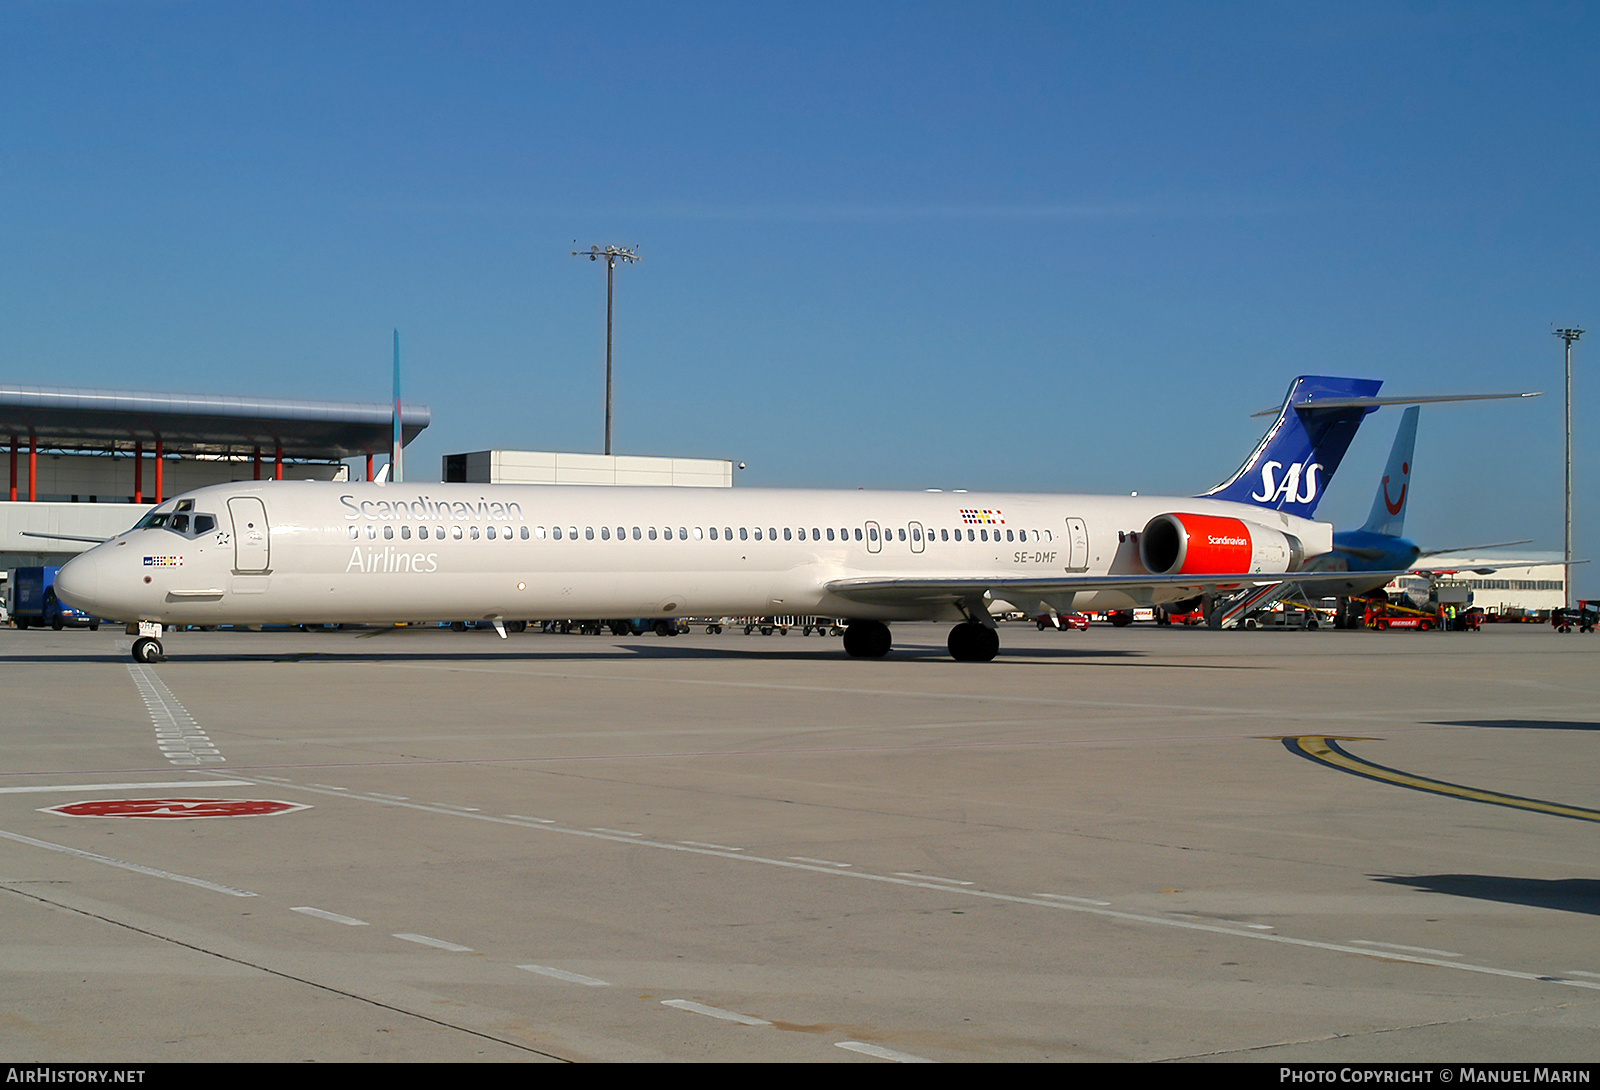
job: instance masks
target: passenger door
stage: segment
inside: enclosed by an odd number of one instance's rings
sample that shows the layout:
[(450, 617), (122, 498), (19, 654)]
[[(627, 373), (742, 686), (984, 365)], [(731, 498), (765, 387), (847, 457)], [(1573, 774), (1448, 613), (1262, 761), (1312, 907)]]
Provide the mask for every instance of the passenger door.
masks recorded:
[(268, 570), (270, 556), (268, 525), (263, 501), (256, 497), (235, 497), (227, 501), (234, 528), (235, 562), (234, 570), (238, 572), (264, 572)]

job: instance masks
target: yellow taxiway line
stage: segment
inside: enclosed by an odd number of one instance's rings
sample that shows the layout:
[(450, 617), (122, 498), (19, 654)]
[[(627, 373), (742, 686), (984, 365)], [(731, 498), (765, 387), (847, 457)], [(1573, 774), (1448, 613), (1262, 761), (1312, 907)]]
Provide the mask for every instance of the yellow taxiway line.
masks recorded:
[(1291, 753), (1347, 773), (1415, 790), (1466, 800), (1600, 823), (1600, 811), (1541, 800), (1515, 796), (1424, 777), (1364, 760), (1349, 753), (1339, 745), (1339, 741), (1363, 741), (1372, 739), (1310, 735), (1279, 738)]

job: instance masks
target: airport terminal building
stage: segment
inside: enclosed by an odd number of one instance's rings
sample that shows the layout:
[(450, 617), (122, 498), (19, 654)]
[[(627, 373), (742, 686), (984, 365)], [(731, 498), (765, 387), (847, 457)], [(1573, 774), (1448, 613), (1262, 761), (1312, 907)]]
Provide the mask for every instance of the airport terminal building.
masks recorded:
[[(375, 456), (392, 450), (393, 409), (391, 405), (0, 385), (0, 439), (8, 448), (8, 492), (0, 504), (0, 568), (62, 563), (91, 543), (31, 535), (65, 535), (104, 539), (129, 528), (151, 507), (173, 495), (207, 485), (258, 479), (348, 479), (351, 471), (344, 459), (363, 458), (370, 477)], [(428, 407), (407, 405), (403, 414), (403, 442), (412, 441), (431, 422)]]

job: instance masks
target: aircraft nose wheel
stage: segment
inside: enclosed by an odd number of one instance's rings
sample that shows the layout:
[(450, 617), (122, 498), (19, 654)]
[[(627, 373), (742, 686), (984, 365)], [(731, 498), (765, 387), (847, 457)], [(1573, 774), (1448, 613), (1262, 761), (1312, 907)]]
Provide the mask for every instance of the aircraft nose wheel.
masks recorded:
[(158, 639), (147, 637), (141, 637), (135, 641), (132, 647), (132, 656), (135, 662), (143, 664), (153, 664), (165, 661), (162, 645)]
[(948, 638), (947, 645), (951, 656), (958, 661), (989, 662), (996, 657), (1000, 644), (997, 632), (979, 623), (968, 621), (953, 627)]

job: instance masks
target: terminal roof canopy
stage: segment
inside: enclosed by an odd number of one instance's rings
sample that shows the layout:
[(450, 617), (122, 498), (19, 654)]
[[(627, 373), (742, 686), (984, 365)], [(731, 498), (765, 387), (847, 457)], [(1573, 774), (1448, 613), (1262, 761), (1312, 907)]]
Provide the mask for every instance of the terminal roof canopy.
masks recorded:
[[(137, 440), (149, 448), (160, 439), (169, 453), (252, 454), (258, 447), (264, 456), (272, 456), (281, 445), (285, 459), (330, 460), (387, 452), (392, 448), (392, 404), (329, 402), (0, 385), (0, 443), (27, 445), (36, 439), (40, 447), (76, 450), (131, 450)], [(408, 404), (403, 407), (403, 443), (410, 443), (431, 421), (428, 407)]]

